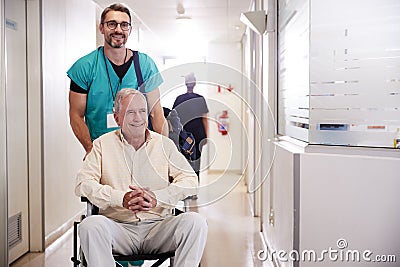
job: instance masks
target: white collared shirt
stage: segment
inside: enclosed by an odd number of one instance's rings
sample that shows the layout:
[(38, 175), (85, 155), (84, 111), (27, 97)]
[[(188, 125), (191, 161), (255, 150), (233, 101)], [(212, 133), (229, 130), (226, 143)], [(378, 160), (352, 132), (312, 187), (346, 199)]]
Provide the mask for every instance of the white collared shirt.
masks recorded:
[[(198, 183), (197, 177), (190, 165), (171, 140), (157, 133), (150, 131), (146, 132), (146, 142), (136, 151), (123, 137), (119, 129), (112, 132), (105, 134), (94, 141), (92, 150), (86, 158), (77, 176), (75, 192), (77, 196), (84, 196), (101, 209), (99, 213), (120, 222), (129, 222), (163, 217), (168, 215), (173, 207), (177, 202), (197, 193)], [(135, 214), (122, 206), (124, 194), (130, 190), (128, 185), (134, 185), (140, 187), (148, 187), (155, 193), (157, 200), (157, 206), (148, 212), (140, 212)]]

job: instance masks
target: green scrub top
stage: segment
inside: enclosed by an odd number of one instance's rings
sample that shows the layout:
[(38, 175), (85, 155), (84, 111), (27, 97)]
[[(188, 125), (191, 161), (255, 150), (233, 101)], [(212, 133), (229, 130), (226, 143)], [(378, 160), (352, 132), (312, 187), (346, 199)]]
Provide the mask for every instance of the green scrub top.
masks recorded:
[[(68, 77), (79, 86), (83, 89), (87, 91), (87, 104), (85, 114), (85, 121), (88, 127), (92, 141), (103, 134), (117, 129), (119, 127), (107, 127), (107, 115), (112, 114), (112, 110), (116, 93), (123, 88), (131, 88), (138, 89), (138, 84), (133, 61), (124, 77), (120, 80), (107, 57), (104, 54), (104, 47), (99, 48), (76, 61), (73, 65), (67, 72)], [(163, 81), (157, 67), (152, 59), (146, 54), (138, 52), (139, 56), (139, 61), (144, 83), (144, 90), (146, 93), (155, 90)]]

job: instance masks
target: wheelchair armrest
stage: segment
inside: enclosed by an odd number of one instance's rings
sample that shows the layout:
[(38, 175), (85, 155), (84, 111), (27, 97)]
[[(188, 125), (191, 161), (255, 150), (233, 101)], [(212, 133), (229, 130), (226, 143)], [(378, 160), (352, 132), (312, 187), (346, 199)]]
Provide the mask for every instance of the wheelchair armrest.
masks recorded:
[(190, 205), (190, 201), (192, 198), (192, 196), (190, 196), (188, 197), (183, 200), (184, 204), (183, 208), (183, 212), (188, 212), (189, 210)]
[(88, 198), (81, 196), (81, 202), (86, 202), (87, 204), (87, 212), (86, 216), (97, 215), (99, 212), (99, 208), (90, 202)]

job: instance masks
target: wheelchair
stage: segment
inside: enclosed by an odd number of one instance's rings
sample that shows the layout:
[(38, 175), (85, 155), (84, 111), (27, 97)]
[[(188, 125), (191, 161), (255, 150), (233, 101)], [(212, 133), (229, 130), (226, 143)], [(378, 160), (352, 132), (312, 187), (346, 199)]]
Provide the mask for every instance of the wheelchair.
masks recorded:
[[(142, 261), (151, 260), (157, 260), (150, 267), (155, 267), (159, 266), (167, 260), (170, 259), (170, 267), (174, 267), (174, 262), (175, 250), (170, 252), (155, 254), (146, 254), (124, 255), (114, 255), (114, 259), (116, 263), (116, 267), (127, 267), (129, 262), (134, 262), (141, 265), (132, 265), (135, 266), (141, 266)], [(73, 241), (73, 257), (70, 257), (74, 267), (86, 267), (87, 265), (82, 251), (80, 247), (78, 247), (78, 226), (80, 222), (74, 222)], [(99, 210), (96, 206), (91, 203), (86, 197), (81, 197), (81, 202), (87, 202), (87, 208), (86, 215), (82, 215), (81, 220), (89, 216), (98, 214)], [(174, 209), (173, 214), (175, 216), (185, 212), (189, 211), (189, 203), (191, 196), (182, 201), (184, 202), (182, 209), (176, 208)]]

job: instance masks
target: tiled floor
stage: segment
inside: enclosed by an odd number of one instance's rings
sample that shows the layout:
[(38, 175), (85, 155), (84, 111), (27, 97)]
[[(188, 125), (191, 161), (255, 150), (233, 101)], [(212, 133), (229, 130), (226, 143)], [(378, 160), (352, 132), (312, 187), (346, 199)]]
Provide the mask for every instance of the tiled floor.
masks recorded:
[[(251, 214), (249, 201), (245, 186), (239, 175), (231, 174), (220, 174), (206, 175), (202, 174), (201, 179), (202, 188), (199, 193), (199, 198), (197, 203), (201, 206), (192, 208), (207, 217), (209, 226), (209, 230), (207, 243), (201, 264), (202, 267), (267, 267), (271, 266), (267, 263), (263, 263), (259, 261), (255, 255), (258, 250), (261, 249), (261, 242), (259, 236), (259, 219), (252, 216)], [(72, 231), (70, 230), (62, 237), (46, 249), (46, 253), (29, 253), (11, 265), (11, 267), (71, 267), (72, 265), (70, 258), (72, 254)], [(151, 262), (146, 262), (143, 267), (151, 266)], [(170, 266), (166, 262), (162, 267)]]

